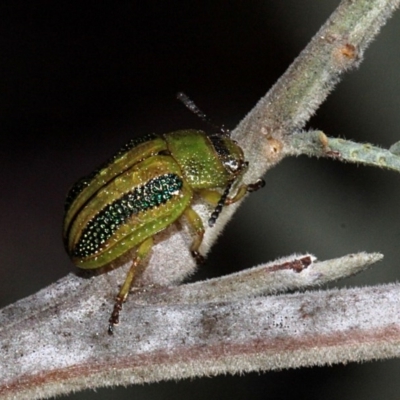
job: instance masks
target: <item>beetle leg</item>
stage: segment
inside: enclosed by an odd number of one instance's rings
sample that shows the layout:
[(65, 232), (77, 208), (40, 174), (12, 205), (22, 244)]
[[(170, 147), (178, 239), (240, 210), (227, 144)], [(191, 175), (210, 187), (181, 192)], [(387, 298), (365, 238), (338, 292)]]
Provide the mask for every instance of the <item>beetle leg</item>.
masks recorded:
[(236, 193), (234, 197), (227, 197), (225, 201), (225, 205), (229, 205), (234, 203), (242, 199), (247, 192), (253, 192), (258, 190), (265, 186), (265, 182), (263, 179), (259, 179), (254, 183), (240, 186)]
[(221, 197), (221, 193), (215, 190), (209, 189), (202, 189), (197, 191), (197, 193), (205, 200), (209, 203), (213, 205), (217, 205)]
[(213, 227), (222, 210), (225, 205), (229, 205), (234, 203), (242, 199), (247, 192), (252, 192), (261, 188), (265, 185), (265, 181), (262, 179), (260, 179), (255, 182), (256, 183), (245, 185), (240, 186), (233, 198), (228, 197), (231, 188), (234, 181), (230, 181), (226, 187), (218, 202), (218, 203), (210, 217), (208, 223), (209, 227)]
[(204, 235), (204, 227), (201, 219), (194, 209), (189, 207), (184, 211), (184, 215), (195, 234), (195, 238), (194, 238), (190, 249), (192, 255), (198, 264), (204, 263), (204, 257), (200, 254), (199, 249), (203, 239)]
[(134, 280), (136, 278), (140, 263), (144, 260), (150, 251), (153, 245), (153, 239), (154, 238), (150, 237), (140, 244), (137, 250), (136, 257), (133, 261), (118, 295), (117, 295), (114, 307), (109, 322), (108, 332), (111, 336), (113, 334), (114, 326), (119, 323), (119, 314), (122, 308), (122, 304), (126, 301)]
[[(227, 197), (225, 201), (224, 205), (229, 205), (234, 203), (242, 199), (247, 192), (253, 192), (265, 186), (265, 181), (262, 179), (258, 179), (255, 183), (251, 184), (245, 185), (240, 186), (236, 193), (234, 197)], [(217, 205), (221, 198), (221, 193), (218, 191), (210, 189), (202, 189), (197, 191), (198, 194), (209, 203), (213, 205)]]

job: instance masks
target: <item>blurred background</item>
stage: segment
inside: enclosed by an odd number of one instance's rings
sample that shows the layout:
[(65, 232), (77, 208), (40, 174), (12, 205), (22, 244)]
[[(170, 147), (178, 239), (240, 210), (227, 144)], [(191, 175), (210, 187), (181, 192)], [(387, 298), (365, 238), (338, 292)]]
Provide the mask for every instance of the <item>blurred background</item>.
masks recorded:
[[(0, 270), (0, 307), (5, 306), (35, 292), (69, 273), (72, 266), (62, 246), (61, 227), (65, 194), (73, 183), (106, 159), (130, 138), (152, 132), (160, 133), (185, 128), (209, 129), (174, 98), (177, 91), (184, 91), (217, 123), (233, 128), (277, 80), (337, 6), (340, 1), (281, 0), (161, 2), (109, 1), (56, 2), (39, 0), (34, 2), (15, 1), (0, 2), (0, 163), (1, 167)], [(400, 175), (393, 172), (331, 161), (301, 158), (285, 160), (265, 176), (266, 188), (248, 198), (213, 249), (206, 263), (192, 279), (197, 280), (222, 275), (296, 252), (311, 252), (322, 260), (362, 250), (384, 252), (385, 260), (365, 273), (331, 286), (357, 286), (393, 282), (399, 279), (400, 202)], [(389, 360), (370, 363), (199, 379), (78, 393), (67, 397), (71, 399), (202, 399), (208, 396), (224, 399), (396, 399), (400, 390), (400, 360)], [(400, 12), (388, 23), (368, 50), (359, 70), (347, 74), (308, 126), (321, 129), (329, 135), (388, 147), (400, 139), (400, 49), (398, 41), (400, 30)]]

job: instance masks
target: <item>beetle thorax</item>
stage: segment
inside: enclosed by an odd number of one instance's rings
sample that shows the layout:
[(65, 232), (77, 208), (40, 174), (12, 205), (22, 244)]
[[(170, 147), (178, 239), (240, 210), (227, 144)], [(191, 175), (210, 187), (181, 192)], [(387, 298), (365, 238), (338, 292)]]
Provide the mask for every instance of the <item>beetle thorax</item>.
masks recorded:
[(183, 130), (174, 132), (164, 135), (170, 153), (180, 167), (184, 176), (188, 183), (194, 190), (198, 189), (223, 188), (239, 174), (243, 166), (243, 152), (230, 138), (224, 135), (217, 134), (209, 136), (202, 131), (190, 130)]

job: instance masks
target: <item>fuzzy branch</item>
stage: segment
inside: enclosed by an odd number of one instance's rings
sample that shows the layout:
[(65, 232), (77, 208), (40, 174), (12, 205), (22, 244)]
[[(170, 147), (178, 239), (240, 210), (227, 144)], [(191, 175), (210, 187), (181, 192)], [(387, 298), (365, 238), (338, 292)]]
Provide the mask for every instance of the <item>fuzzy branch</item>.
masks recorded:
[[(210, 375), (221, 373), (284, 368), (394, 356), (398, 354), (395, 346), (389, 354), (386, 332), (390, 332), (390, 344), (400, 341), (399, 286), (349, 290), (319, 292), (254, 298), (254, 295), (316, 285), (356, 273), (382, 258), (380, 254), (359, 253), (335, 260), (317, 262), (311, 255), (293, 256), (227, 277), (188, 285), (137, 290), (124, 308), (123, 323), (111, 338), (104, 330), (110, 309), (102, 294), (110, 276), (105, 275), (86, 280), (71, 274), (45, 289), (2, 310), (0, 317), (1, 362), (0, 367), (0, 399), (30, 399), (46, 397), (87, 388)], [(362, 353), (351, 352), (357, 345), (365, 348)], [(384, 355), (378, 352), (385, 347)], [(109, 275), (114, 278), (116, 270)]]
[[(400, 285), (342, 290), (307, 292), (301, 294), (264, 296), (269, 293), (321, 284), (351, 274), (380, 259), (381, 255), (363, 253), (321, 263), (309, 255), (289, 257), (264, 266), (220, 279), (179, 287), (173, 286), (194, 270), (194, 264), (187, 249), (189, 238), (183, 224), (183, 229), (172, 227), (160, 235), (147, 268), (141, 278), (142, 289), (136, 289), (124, 307), (121, 324), (112, 338), (106, 335), (106, 327), (116, 289), (123, 279), (125, 271), (123, 267), (108, 274), (85, 279), (72, 274), (43, 290), (2, 310), (0, 314), (0, 398), (5, 399), (27, 399), (44, 398), (85, 388), (154, 381), (193, 376), (207, 376), (223, 373), (273, 369), (387, 358), (400, 355)], [(284, 75), (238, 126), (234, 133), (244, 150), (251, 167), (245, 179), (252, 182), (287, 155), (294, 154), (293, 139), (331, 91), (343, 72), (359, 65), (366, 47), (398, 5), (398, 0), (345, 0), (338, 8)], [(214, 228), (207, 230), (202, 251), (206, 253), (237, 206), (227, 207)], [(195, 208), (206, 222), (210, 210), (199, 203)], [(341, 150), (328, 150), (325, 146), (323, 156), (342, 155)]]
[(395, 171), (400, 173), (400, 142), (397, 142), (388, 149), (384, 149), (367, 143), (358, 143), (348, 140), (328, 137), (321, 131), (308, 131), (293, 135), (289, 138), (289, 142), (285, 149), (286, 155), (305, 155), (317, 157), (326, 157), (336, 159), (341, 161), (373, 166)]

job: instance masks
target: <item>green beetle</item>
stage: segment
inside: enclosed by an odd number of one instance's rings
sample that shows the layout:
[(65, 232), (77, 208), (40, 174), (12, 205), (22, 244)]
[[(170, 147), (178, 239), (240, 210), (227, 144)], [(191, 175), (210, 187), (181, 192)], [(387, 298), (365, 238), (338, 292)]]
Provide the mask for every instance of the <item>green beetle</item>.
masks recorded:
[(161, 135), (148, 135), (140, 139), (130, 141), (106, 163), (89, 175), (78, 181), (71, 189), (67, 195), (63, 228), (63, 237), (66, 250), (75, 265), (83, 269), (96, 269), (112, 264), (118, 266), (123, 263), (123, 256), (136, 247), (135, 257), (117, 297), (109, 322), (109, 334), (113, 333), (114, 325), (118, 324), (120, 310), (140, 269), (140, 264), (147, 256), (152, 248), (154, 235), (166, 228), (184, 215), (195, 235), (190, 251), (198, 263), (204, 259), (198, 251), (204, 235), (204, 227), (201, 219), (191, 206), (195, 192), (216, 207), (208, 222), (210, 227), (214, 224), (223, 206), (240, 200), (247, 192), (256, 190), (264, 185), (264, 181), (260, 180), (253, 184), (240, 186), (232, 197), (229, 196), (232, 185), (236, 183), (247, 167), (242, 150), (225, 132), (210, 135), (198, 130), (181, 130)]

